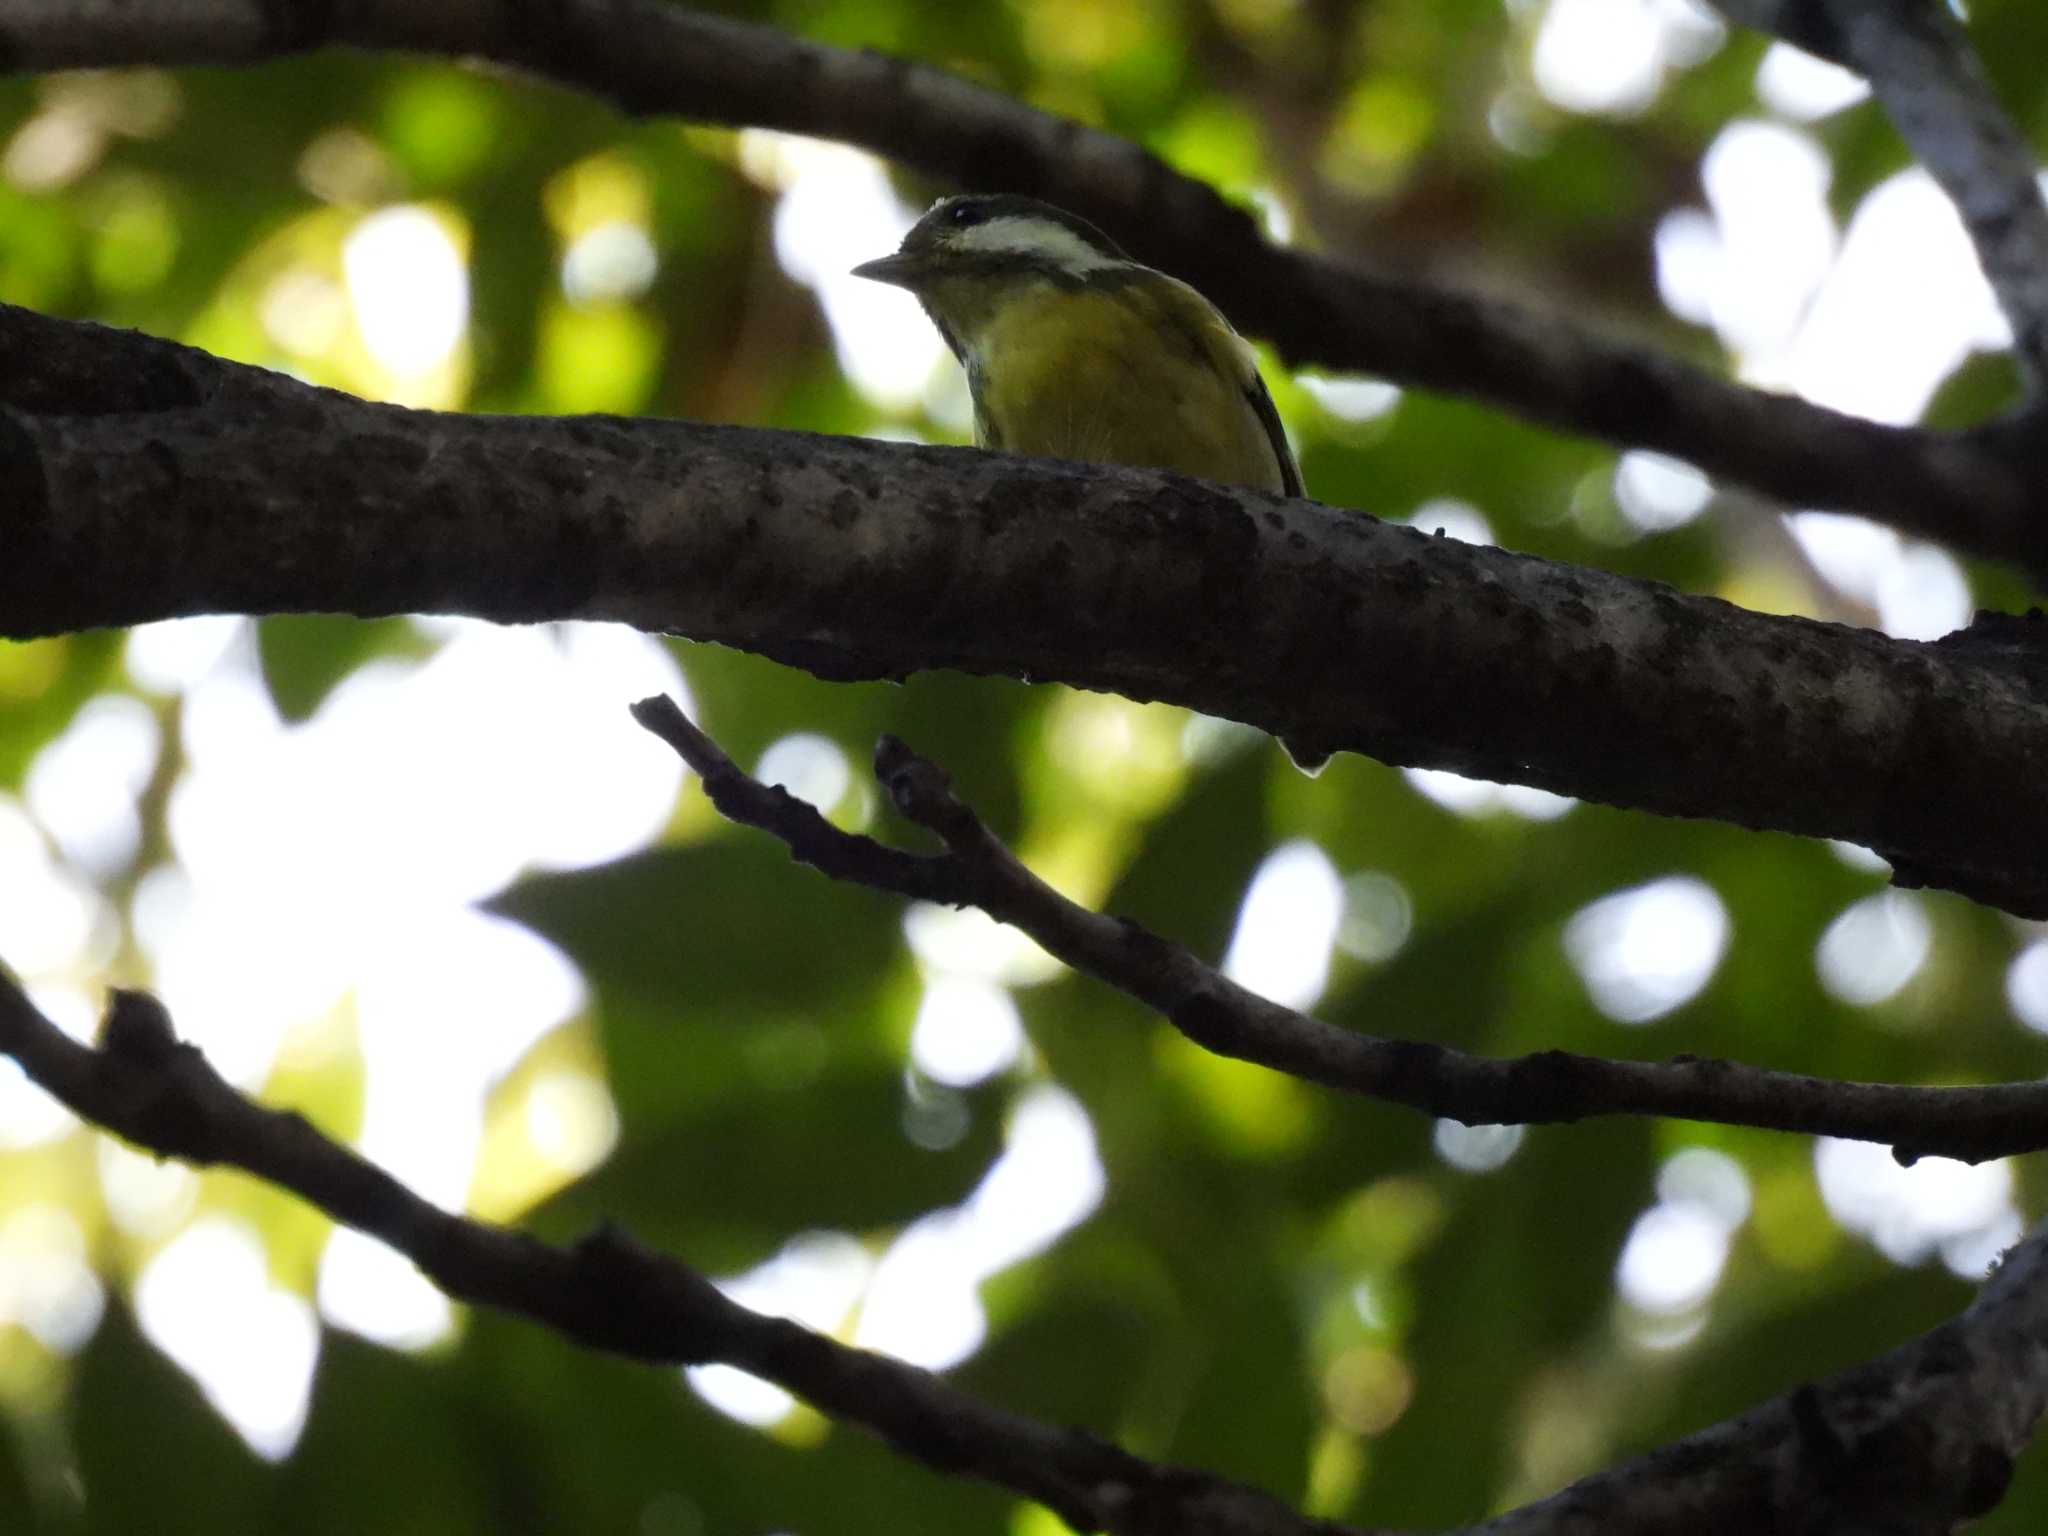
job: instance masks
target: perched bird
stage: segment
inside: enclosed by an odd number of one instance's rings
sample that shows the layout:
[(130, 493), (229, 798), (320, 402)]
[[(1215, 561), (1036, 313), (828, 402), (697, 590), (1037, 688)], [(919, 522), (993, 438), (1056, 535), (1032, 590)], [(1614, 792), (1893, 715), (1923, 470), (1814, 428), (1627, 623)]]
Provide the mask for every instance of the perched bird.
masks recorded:
[(905, 288), (916, 296), (967, 373), (979, 446), (1002, 451), (1164, 469), (1293, 496), (1303, 494), (1299, 470), (1251, 349), (1213, 306), (1188, 284), (1132, 260), (1095, 225), (1051, 205), (1019, 195), (967, 195), (941, 199), (910, 230), (897, 253), (856, 266), (854, 274)]

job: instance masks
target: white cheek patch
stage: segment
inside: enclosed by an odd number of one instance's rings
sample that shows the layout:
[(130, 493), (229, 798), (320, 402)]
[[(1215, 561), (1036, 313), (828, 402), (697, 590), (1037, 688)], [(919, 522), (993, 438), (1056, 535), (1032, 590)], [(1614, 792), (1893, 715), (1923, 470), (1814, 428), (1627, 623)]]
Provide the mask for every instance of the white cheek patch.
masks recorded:
[(1012, 216), (997, 218), (960, 232), (950, 243), (958, 250), (994, 254), (1012, 254), (1032, 257), (1076, 276), (1103, 269), (1128, 265), (1097, 250), (1066, 227), (1050, 220)]

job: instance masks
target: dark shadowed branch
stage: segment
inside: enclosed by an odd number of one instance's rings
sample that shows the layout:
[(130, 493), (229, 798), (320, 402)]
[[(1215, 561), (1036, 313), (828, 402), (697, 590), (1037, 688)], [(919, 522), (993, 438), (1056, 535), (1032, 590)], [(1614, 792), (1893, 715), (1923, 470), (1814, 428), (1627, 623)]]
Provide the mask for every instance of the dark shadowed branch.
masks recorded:
[(1552, 1050), (1514, 1059), (1486, 1058), (1418, 1040), (1367, 1036), (1276, 1004), (1236, 984), (1185, 949), (1130, 922), (1071, 903), (1027, 869), (953, 792), (942, 770), (887, 736), (876, 749), (875, 775), (901, 814), (939, 836), (946, 850), (933, 856), (905, 853), (833, 826), (808, 804), (746, 775), (665, 696), (634, 705), (635, 720), (670, 744), (701, 777), (708, 796), (724, 816), (781, 838), (796, 859), (833, 877), (927, 901), (974, 907), (1018, 928), (1057, 958), (1151, 1006), (1191, 1040), (1210, 1050), (1330, 1087), (1474, 1124), (1565, 1122), (1616, 1114), (1657, 1115), (1888, 1143), (1903, 1162), (1930, 1154), (1975, 1161), (2048, 1147), (2048, 1083), (1924, 1088), (1835, 1081), (1704, 1058), (1637, 1063)]
[(1143, 258), (1193, 281), (1250, 333), (1269, 338), (1292, 363), (1379, 374), (1403, 383), (1477, 397), (1545, 423), (1622, 444), (1660, 449), (1789, 504), (1859, 511), (1913, 534), (2048, 572), (2048, 539), (2033, 511), (2044, 458), (2037, 434), (2002, 429), (1950, 435), (1881, 425), (1722, 379), (1657, 351), (1601, 337), (1554, 314), (1369, 273), (1336, 259), (1268, 245), (1249, 215), (1130, 141), (1051, 115), (943, 71), (874, 52), (841, 49), (653, 0), (562, 0), (513, 6), (478, 0), (361, 0), (302, 8), (250, 0), (52, 0), (0, 13), (0, 67), (15, 70), (253, 62), (331, 45), (423, 52), (511, 64), (639, 113), (809, 133), (864, 146), (957, 186), (1034, 192), (1100, 221)]
[(1776, 36), (1809, 53), (1847, 68), (1853, 68), (1830, 6), (1820, 0), (1710, 0), (1716, 9), (1738, 24)]
[(647, 420), (487, 417), (382, 407), (146, 337), (0, 306), (0, 633), (27, 637), (208, 612), (464, 613), (503, 622), (593, 617), (730, 644), (842, 679), (946, 668), (1070, 683), (1255, 724), (1314, 756), (1341, 749), (1653, 811), (1849, 840), (1886, 855), (1900, 884), (1945, 886), (2024, 914), (2048, 916), (2048, 800), (2037, 792), (2048, 751), (2048, 620), (1989, 623), (1930, 644), (1739, 608), (1651, 583), (1434, 537), (1340, 510), (1155, 473), (817, 435)]
[[(141, 993), (114, 993), (98, 1050), (64, 1036), (0, 968), (0, 1051), (80, 1116), (158, 1155), (239, 1168), (293, 1192), (340, 1222), (387, 1242), (452, 1297), (522, 1315), (580, 1344), (654, 1364), (726, 1362), (780, 1385), (840, 1422), (865, 1428), (935, 1471), (982, 1480), (1047, 1505), (1077, 1530), (1145, 1536), (1341, 1536), (1355, 1529), (1304, 1518), (1262, 1492), (1200, 1472), (1144, 1461), (1082, 1430), (1056, 1428), (985, 1403), (928, 1372), (735, 1304), (699, 1273), (606, 1227), (567, 1249), (440, 1210), (297, 1115), (260, 1106), (231, 1088), (191, 1045), (178, 1041), (161, 1004)], [(1579, 1483), (1550, 1498), (1471, 1529), (1475, 1536), (1625, 1536), (1676, 1531), (1875, 1529), (1843, 1522), (1883, 1512), (1891, 1536), (1943, 1532), (1998, 1503), (2048, 1393), (2048, 1239), (2037, 1233), (2013, 1251), (1964, 1314), (1898, 1350)]]

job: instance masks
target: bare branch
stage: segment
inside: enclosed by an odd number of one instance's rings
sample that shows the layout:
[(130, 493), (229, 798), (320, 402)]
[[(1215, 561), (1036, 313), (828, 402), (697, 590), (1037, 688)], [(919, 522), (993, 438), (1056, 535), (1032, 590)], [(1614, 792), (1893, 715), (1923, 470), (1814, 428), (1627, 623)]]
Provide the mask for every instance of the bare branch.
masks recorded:
[(2037, 395), (2048, 383), (2048, 207), (2041, 198), (2038, 157), (1996, 97), (1961, 24), (1939, 0), (1722, 0), (1729, 16), (1830, 57), (1865, 76), (1906, 143), (1956, 206), (2014, 335), (2016, 356)]
[(1883, 426), (1789, 397), (1742, 387), (1648, 349), (1612, 341), (1515, 305), (1373, 275), (1328, 257), (1269, 247), (1248, 215), (1129, 141), (1041, 112), (943, 71), (876, 53), (838, 49), (652, 0), (564, 0), (511, 6), (479, 0), (355, 0), (329, 6), (282, 6), (259, 0), (50, 0), (0, 18), (0, 65), (13, 70), (252, 62), (328, 45), (416, 51), (511, 64), (635, 111), (841, 138), (963, 186), (1031, 191), (1101, 221), (1143, 258), (1193, 281), (1250, 333), (1269, 337), (1292, 363), (1374, 373), (1417, 386), (1477, 397), (1539, 421), (1620, 444), (1656, 448), (1789, 504), (1859, 511), (1909, 533), (2048, 572), (2048, 540), (2034, 511), (2044, 454), (2035, 434), (1997, 429), (1954, 435)]
[(389, 1243), (452, 1297), (523, 1315), (589, 1347), (655, 1364), (730, 1363), (776, 1383), (843, 1422), (859, 1425), (939, 1472), (980, 1478), (1045, 1504), (1079, 1530), (1224, 1536), (1336, 1536), (1338, 1527), (1306, 1521), (1265, 1495), (1199, 1473), (1147, 1463), (1081, 1431), (1054, 1428), (982, 1403), (925, 1371), (732, 1303), (702, 1275), (606, 1226), (567, 1249), (442, 1211), (293, 1113), (274, 1111), (244, 1098), (213, 1070), (194, 1046), (177, 1041), (162, 1006), (144, 993), (112, 993), (101, 1050), (77, 1044), (42, 1017), (4, 968), (0, 968), (0, 1049), (74, 1112), (162, 1156), (241, 1168), (297, 1194), (337, 1220)]
[(1737, 24), (1774, 35), (1813, 55), (1847, 67), (1852, 67), (1830, 9), (1824, 0), (1710, 0), (1717, 9)]
[(1895, 1351), (1814, 1384), (1803, 1384), (1768, 1404), (1471, 1529), (1466, 1536), (1665, 1536), (1674, 1532), (1797, 1531), (1890, 1536), (1948, 1536), (2000, 1504), (2048, 1401), (2048, 1228), (2040, 1227), (2008, 1254), (1966, 1312)]
[(835, 437), (611, 418), (495, 418), (375, 406), (149, 338), (1, 307), (0, 452), (7, 557), (0, 560), (0, 634), (27, 636), (206, 612), (463, 612), (503, 622), (600, 617), (742, 647), (834, 677), (898, 676), (935, 667), (1043, 679), (1174, 703), (1260, 726), (1312, 756), (1343, 749), (1655, 811), (1850, 840), (1890, 857), (1900, 883), (1945, 886), (2024, 914), (2048, 915), (2048, 800), (2037, 792), (2048, 751), (2048, 621), (2007, 620), (1927, 644), (1742, 609), (1644, 582), (1389, 527), (1363, 516), (1162, 474)]
[[(74, 1043), (44, 1017), (0, 967), (0, 1050), (78, 1114), (159, 1155), (238, 1167), (292, 1191), (339, 1221), (387, 1242), (451, 1296), (524, 1316), (584, 1345), (653, 1364), (727, 1362), (780, 1385), (839, 1421), (868, 1429), (936, 1472), (977, 1478), (1047, 1505), (1077, 1530), (1138, 1536), (1352, 1536), (1355, 1528), (1303, 1518), (1262, 1492), (1200, 1472), (1146, 1462), (1081, 1430), (1055, 1428), (980, 1401), (927, 1372), (734, 1304), (697, 1272), (603, 1227), (568, 1250), (440, 1210), (299, 1117), (248, 1101), (175, 1035), (160, 1004), (142, 993), (113, 993), (100, 1050)], [(1891, 1536), (1943, 1532), (1999, 1502), (2048, 1389), (2048, 1238), (2038, 1233), (2014, 1251), (1963, 1315), (1902, 1348), (1471, 1530), (1471, 1536), (1648, 1536), (1679, 1530), (1845, 1530), (1878, 1509)]]
[(1513, 1059), (1485, 1058), (1422, 1041), (1368, 1036), (1280, 1006), (1234, 983), (1186, 950), (1139, 925), (1077, 906), (1032, 874), (953, 793), (943, 771), (889, 736), (876, 748), (875, 773), (901, 814), (939, 835), (947, 850), (939, 856), (911, 855), (834, 827), (807, 804), (744, 773), (666, 697), (654, 697), (633, 706), (635, 720), (670, 744), (700, 776), (714, 805), (729, 819), (781, 838), (796, 859), (833, 877), (928, 901), (974, 906), (1026, 933), (1049, 953), (1155, 1009), (1188, 1038), (1209, 1050), (1317, 1083), (1471, 1124), (1544, 1124), (1621, 1114), (1665, 1116), (1888, 1143), (1903, 1163), (1929, 1154), (1974, 1161), (2048, 1147), (2048, 1084), (1921, 1088), (1837, 1081), (1688, 1056), (1660, 1063), (1606, 1059), (1553, 1050)]

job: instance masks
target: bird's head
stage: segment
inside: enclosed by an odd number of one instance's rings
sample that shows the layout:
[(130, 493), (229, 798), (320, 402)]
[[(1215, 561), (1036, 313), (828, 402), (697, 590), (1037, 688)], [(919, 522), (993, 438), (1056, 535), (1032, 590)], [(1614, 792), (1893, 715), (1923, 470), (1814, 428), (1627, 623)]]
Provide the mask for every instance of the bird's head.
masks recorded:
[(910, 230), (896, 253), (854, 267), (854, 274), (908, 289), (931, 304), (948, 287), (1001, 285), (1007, 281), (1036, 279), (1077, 286), (1108, 270), (1133, 266), (1130, 258), (1103, 232), (1085, 220), (1043, 202), (1016, 194), (954, 196), (937, 202)]

